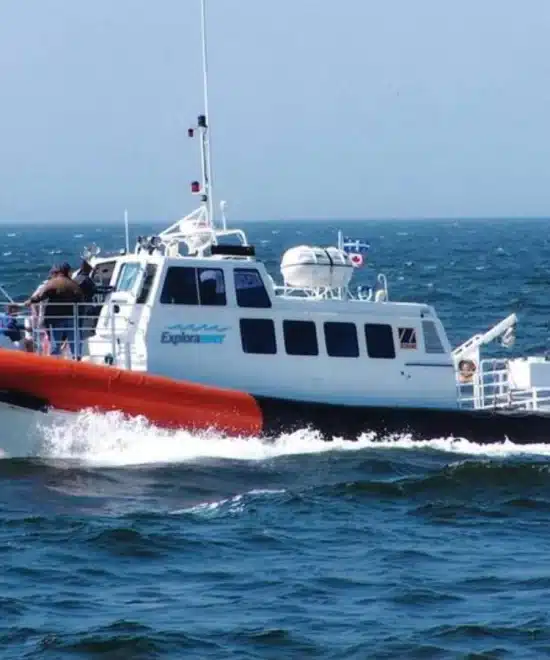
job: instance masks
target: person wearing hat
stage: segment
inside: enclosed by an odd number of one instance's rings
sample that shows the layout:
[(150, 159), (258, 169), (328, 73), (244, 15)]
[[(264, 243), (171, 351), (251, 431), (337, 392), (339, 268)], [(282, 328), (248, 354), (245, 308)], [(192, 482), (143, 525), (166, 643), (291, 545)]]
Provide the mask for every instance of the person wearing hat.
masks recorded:
[(71, 267), (67, 262), (54, 266), (50, 271), (50, 278), (24, 302), (22, 306), (29, 306), (41, 302), (45, 303), (43, 322), (46, 329), (50, 331), (50, 340), (53, 344), (51, 355), (60, 355), (64, 342), (67, 342), (73, 355), (75, 355), (75, 330), (77, 326), (77, 311), (76, 304), (82, 301), (82, 292), (78, 284), (71, 279)]

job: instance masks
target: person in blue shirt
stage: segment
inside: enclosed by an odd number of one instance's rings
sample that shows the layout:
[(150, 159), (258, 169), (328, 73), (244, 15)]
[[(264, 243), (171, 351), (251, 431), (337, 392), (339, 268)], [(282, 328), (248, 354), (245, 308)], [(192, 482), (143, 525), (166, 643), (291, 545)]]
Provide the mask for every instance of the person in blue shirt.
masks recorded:
[(4, 312), (0, 314), (0, 334), (1, 334), (7, 337), (13, 342), (17, 342), (21, 340), (23, 336), (22, 329), (18, 326), (17, 321), (14, 315), (18, 310), (17, 306), (13, 305), (7, 305)]

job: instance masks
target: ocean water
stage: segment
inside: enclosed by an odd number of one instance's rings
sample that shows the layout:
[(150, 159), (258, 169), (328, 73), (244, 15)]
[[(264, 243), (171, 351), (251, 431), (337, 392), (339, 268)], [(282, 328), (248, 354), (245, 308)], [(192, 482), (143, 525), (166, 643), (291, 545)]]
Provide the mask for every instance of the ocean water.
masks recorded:
[[(327, 659), (402, 658), (550, 658), (550, 469), (550, 446), (477, 445), (464, 438), (436, 438), (421, 443), (408, 436), (376, 438), (367, 431), (359, 438), (323, 442), (311, 428), (272, 441), (161, 431), (141, 420), (123, 420), (119, 415), (84, 413), (74, 420), (43, 428), (44, 450), (38, 458), (0, 460), (0, 658), (118, 658), (126, 660), (157, 658)], [(387, 274), (391, 299), (429, 302), (437, 309), (455, 345), (514, 311), (520, 318), (514, 354), (541, 353), (549, 348), (550, 242), (545, 221), (404, 222), (247, 224), (245, 228), (275, 276), (283, 249), (298, 243), (333, 243), (338, 228), (372, 243), (368, 264), (358, 275), (367, 284), (379, 271)], [(54, 260), (76, 262), (82, 246), (97, 240), (107, 251), (123, 245), (122, 227), (0, 227), (0, 282), (19, 300), (34, 290)], [(151, 232), (152, 228), (134, 227), (133, 234)]]

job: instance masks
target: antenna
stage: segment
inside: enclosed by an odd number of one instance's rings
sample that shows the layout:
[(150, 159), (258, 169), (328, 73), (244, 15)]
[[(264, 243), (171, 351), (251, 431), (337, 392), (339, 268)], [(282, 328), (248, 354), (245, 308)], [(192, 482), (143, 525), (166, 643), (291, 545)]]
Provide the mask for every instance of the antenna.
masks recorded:
[(125, 235), (126, 252), (128, 255), (130, 250), (129, 245), (129, 229), (128, 212), (126, 208), (124, 212)]
[(225, 211), (227, 204), (228, 203), (224, 200), (223, 199), (220, 203), (220, 208), (222, 216), (222, 224), (223, 230), (227, 230), (227, 220), (226, 216)]
[(203, 138), (205, 154), (205, 163), (204, 161), (205, 170), (204, 174), (205, 180), (205, 194), (207, 195), (208, 213), (208, 217), (211, 224), (214, 225), (212, 184), (211, 157), (210, 149), (209, 128), (208, 84), (207, 40), (206, 29), (206, 0), (201, 0), (201, 25), (202, 47), (203, 71), (204, 108), (205, 118), (205, 126), (203, 132)]
[(202, 185), (197, 181), (191, 182), (191, 190), (192, 194), (201, 196), (201, 209), (209, 226), (214, 228), (214, 206), (213, 202), (211, 156), (209, 130), (208, 85), (207, 43), (206, 32), (206, 0), (201, 0), (201, 28), (203, 71), (204, 113), (198, 116), (197, 125), (188, 129), (188, 137), (193, 138), (197, 128), (200, 134), (201, 165), (202, 175)]

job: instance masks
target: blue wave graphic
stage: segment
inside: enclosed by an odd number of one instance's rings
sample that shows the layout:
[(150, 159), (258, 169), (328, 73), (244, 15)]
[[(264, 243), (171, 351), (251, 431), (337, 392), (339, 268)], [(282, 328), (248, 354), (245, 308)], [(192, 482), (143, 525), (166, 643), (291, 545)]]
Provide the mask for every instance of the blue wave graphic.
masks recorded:
[(225, 332), (231, 328), (228, 326), (224, 326), (204, 324), (174, 324), (176, 325), (167, 326), (167, 330), (173, 331), (192, 332), (217, 332), (221, 333)]

